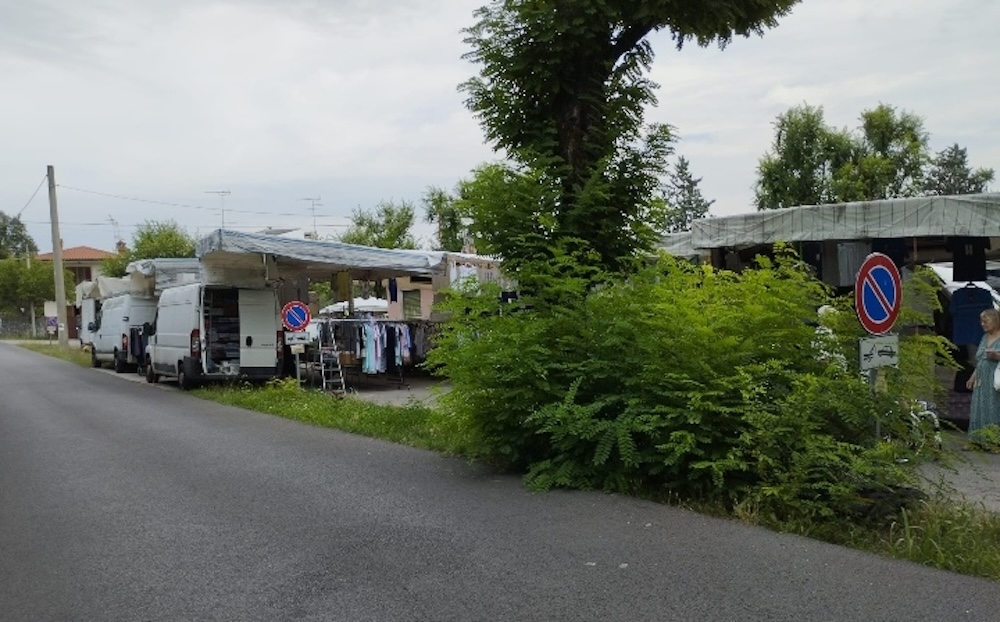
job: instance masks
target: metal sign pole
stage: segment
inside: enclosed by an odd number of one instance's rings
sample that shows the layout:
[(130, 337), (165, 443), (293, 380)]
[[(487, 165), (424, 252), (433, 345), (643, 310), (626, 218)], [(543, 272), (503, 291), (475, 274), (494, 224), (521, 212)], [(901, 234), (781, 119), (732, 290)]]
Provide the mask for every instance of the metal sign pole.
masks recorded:
[[(859, 321), (871, 337), (859, 339), (859, 354), (860, 370), (868, 370), (868, 378), (872, 396), (877, 392), (878, 370), (881, 366), (898, 366), (899, 343), (897, 335), (888, 335), (901, 310), (902, 290), (902, 281), (895, 263), (887, 256), (881, 253), (870, 253), (862, 263), (855, 280), (855, 306)], [(881, 420), (877, 415), (875, 431), (877, 437), (881, 438)]]
[[(870, 388), (872, 395), (875, 395), (876, 391), (878, 368), (873, 368), (868, 371), (868, 377)], [(879, 417), (877, 415), (875, 425), (875, 429), (876, 439), (881, 438), (881, 422)]]

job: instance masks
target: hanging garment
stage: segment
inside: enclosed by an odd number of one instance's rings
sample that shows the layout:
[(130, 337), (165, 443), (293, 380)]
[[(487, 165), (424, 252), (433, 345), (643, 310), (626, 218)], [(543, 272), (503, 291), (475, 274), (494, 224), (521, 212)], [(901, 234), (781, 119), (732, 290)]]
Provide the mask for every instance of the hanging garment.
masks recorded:
[(363, 326), (364, 336), (363, 363), (363, 372), (367, 374), (374, 374), (378, 373), (378, 362), (376, 356), (378, 339), (376, 326), (372, 323), (368, 323)]

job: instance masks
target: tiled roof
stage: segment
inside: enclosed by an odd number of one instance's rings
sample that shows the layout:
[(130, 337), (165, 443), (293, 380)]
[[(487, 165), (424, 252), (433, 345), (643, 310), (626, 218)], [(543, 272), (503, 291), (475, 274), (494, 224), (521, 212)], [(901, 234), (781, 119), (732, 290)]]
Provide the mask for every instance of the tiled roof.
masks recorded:
[[(62, 261), (100, 261), (115, 256), (114, 253), (86, 246), (77, 246), (79, 247), (66, 248), (62, 250)], [(36, 260), (45, 261), (53, 259), (53, 253), (44, 253), (36, 256)]]

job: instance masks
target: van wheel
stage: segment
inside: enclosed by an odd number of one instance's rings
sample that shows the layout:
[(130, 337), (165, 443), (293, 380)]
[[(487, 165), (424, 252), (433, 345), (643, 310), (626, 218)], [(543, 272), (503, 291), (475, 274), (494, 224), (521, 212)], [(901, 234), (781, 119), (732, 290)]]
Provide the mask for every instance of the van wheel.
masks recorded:
[(180, 389), (186, 391), (192, 388), (193, 384), (186, 373), (184, 371), (182, 365), (178, 372), (177, 381)]
[(145, 366), (145, 377), (147, 382), (151, 384), (156, 384), (159, 380), (159, 375), (155, 373), (152, 365), (151, 360), (147, 359)]
[(126, 372), (126, 364), (121, 359), (120, 354), (117, 350), (112, 354), (114, 355), (113, 362), (113, 368), (115, 372), (120, 374)]
[(94, 368), (100, 368), (101, 364), (97, 357), (95, 349), (92, 346), (91, 351), (91, 366)]

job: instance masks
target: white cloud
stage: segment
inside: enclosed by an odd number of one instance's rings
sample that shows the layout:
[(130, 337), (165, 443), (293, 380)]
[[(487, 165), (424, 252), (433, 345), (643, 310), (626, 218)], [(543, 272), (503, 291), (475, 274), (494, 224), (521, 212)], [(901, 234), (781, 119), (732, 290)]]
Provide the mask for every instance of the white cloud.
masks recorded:
[[(371, 207), (382, 199), (418, 202), (427, 185), (451, 187), (477, 165), (494, 157), (456, 86), (476, 72), (461, 56), (466, 51), (460, 30), (473, 23), (472, 13), (480, 2), (415, 0), (376, 3), (363, 0), (218, 1), (30, 0), (6, 7), (0, 25), (0, 71), (4, 84), (0, 113), (0, 210), (17, 213), (50, 163), (56, 166), (65, 243), (110, 247), (115, 219), (126, 239), (137, 222), (168, 217), (202, 233), (219, 224), (218, 198), (205, 191), (229, 188), (227, 225), (246, 227), (289, 224), (311, 228), (312, 217), (303, 196), (323, 196), (319, 225), (343, 224), (353, 207)], [(999, 49), (992, 31), (1000, 20), (1000, 6), (986, 0), (915, 1), (805, 0), (763, 38), (737, 39), (724, 51), (687, 47), (679, 53), (663, 34), (652, 38), (657, 55), (652, 76), (661, 86), (659, 107), (649, 111), (648, 120), (672, 123), (681, 138), (677, 151), (689, 157), (716, 214), (748, 211), (757, 160), (771, 143), (773, 119), (789, 107), (804, 102), (824, 107), (829, 124), (853, 127), (860, 112), (883, 101), (923, 116), (935, 150), (957, 141), (968, 148), (973, 165), (1000, 168), (1000, 123), (994, 111), (1000, 88), (993, 75)], [(41, 247), (48, 246), (47, 210), (42, 192), (24, 215)], [(168, 207), (84, 193), (70, 187), (208, 208)]]

